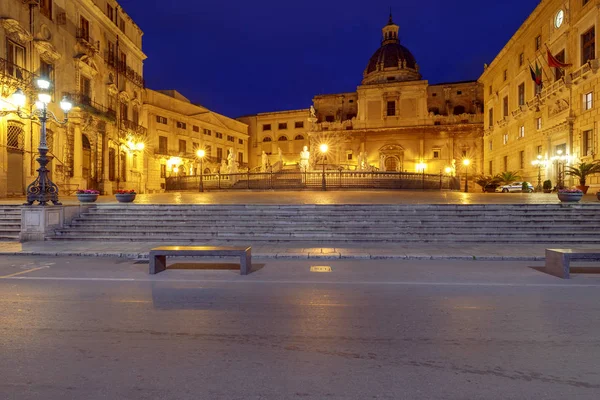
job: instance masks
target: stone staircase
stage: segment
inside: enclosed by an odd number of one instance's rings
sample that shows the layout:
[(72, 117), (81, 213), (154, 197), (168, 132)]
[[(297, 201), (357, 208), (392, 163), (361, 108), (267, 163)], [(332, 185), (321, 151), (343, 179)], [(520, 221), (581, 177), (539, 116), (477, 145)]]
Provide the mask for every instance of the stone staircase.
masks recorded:
[(0, 205), (0, 241), (15, 241), (19, 240), (19, 236), (21, 229), (21, 206), (17, 205)]
[(97, 205), (62, 229), (56, 230), (52, 240), (140, 241), (199, 242), (207, 241), (227, 243), (288, 242), (323, 244), (396, 242), (495, 243), (548, 243), (573, 246), (580, 243), (600, 243), (600, 203), (569, 205), (554, 204), (526, 205), (310, 205)]

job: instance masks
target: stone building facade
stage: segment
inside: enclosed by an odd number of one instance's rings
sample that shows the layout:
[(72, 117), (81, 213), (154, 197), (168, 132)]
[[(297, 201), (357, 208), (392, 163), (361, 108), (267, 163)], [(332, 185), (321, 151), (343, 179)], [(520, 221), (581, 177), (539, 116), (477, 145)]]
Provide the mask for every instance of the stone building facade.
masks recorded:
[(202, 167), (204, 174), (219, 173), (223, 162), (227, 160), (228, 154), (232, 153), (240, 170), (248, 167), (248, 125), (216, 113), (198, 105), (193, 104), (186, 98), (175, 90), (157, 91), (146, 89), (143, 108), (144, 120), (148, 121), (149, 132), (146, 149), (147, 164), (144, 168), (148, 173), (146, 190), (150, 192), (159, 192), (165, 190), (165, 178), (173, 176), (196, 175), (200, 172), (200, 160), (197, 155), (197, 150), (202, 149), (206, 152), (202, 162)]
[(398, 171), (440, 173), (450, 167), (453, 174), (462, 173), (461, 161), (465, 158), (471, 159), (470, 174), (478, 173), (482, 168), (483, 96), (481, 85), (476, 81), (431, 85), (420, 76), (418, 63), (408, 49), (400, 44), (398, 37), (399, 28), (390, 18), (382, 30), (383, 38), (381, 46), (370, 59), (364, 72), (362, 82), (355, 92), (319, 95), (314, 97), (312, 109), (265, 113), (239, 118), (249, 126), (250, 142), (250, 166), (256, 168), (260, 166), (262, 153), (270, 154), (270, 159), (277, 158), (281, 148), (284, 163), (292, 168), (297, 166), (303, 146), (307, 146), (311, 152), (313, 165), (318, 162), (317, 150), (321, 143), (328, 143), (327, 169)]
[[(64, 95), (68, 95), (74, 104), (67, 126), (50, 123), (47, 128), (51, 178), (63, 192), (69, 192), (76, 188), (97, 188), (110, 192), (121, 181), (131, 182), (134, 189), (141, 189), (141, 170), (132, 165), (134, 154), (127, 144), (144, 142), (147, 131), (139, 119), (144, 86), (143, 73), (142, 31), (114, 0), (5, 0), (0, 3), (0, 109), (6, 112), (15, 109), (10, 97), (18, 87), (29, 96), (25, 112), (31, 112), (36, 97), (35, 76), (42, 76), (51, 81), (53, 101), (47, 108), (58, 116), (63, 115), (57, 104)], [(37, 166), (36, 159), (40, 133), (39, 122), (21, 118), (13, 113), (0, 118), (0, 197), (23, 194), (27, 184), (35, 178)]]
[[(598, 160), (598, 103), (600, 92), (597, 55), (595, 41), (598, 29), (600, 2), (595, 0), (542, 0), (536, 8), (486, 69), (479, 80), (484, 88), (484, 170), (486, 174), (495, 174), (504, 171), (519, 171), (523, 178), (537, 185), (539, 172), (542, 181), (549, 178), (555, 186), (562, 177), (566, 186), (578, 184), (575, 180), (563, 174), (565, 164), (574, 164)], [(550, 67), (548, 51), (559, 61), (569, 65), (564, 68)], [(534, 82), (530, 68), (536, 71), (536, 63), (540, 70), (541, 86)], [(600, 177), (594, 176), (588, 179), (588, 184), (600, 189)], [(540, 155), (542, 162), (541, 168), (531, 164)]]

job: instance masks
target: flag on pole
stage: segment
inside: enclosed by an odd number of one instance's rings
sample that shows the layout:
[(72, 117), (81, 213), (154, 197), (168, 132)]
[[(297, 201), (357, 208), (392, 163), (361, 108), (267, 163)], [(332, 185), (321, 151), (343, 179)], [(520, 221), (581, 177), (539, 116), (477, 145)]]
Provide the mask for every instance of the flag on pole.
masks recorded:
[(532, 80), (539, 86), (542, 87), (543, 83), (542, 78), (542, 71), (539, 66), (537, 62), (536, 61), (535, 67), (535, 71), (531, 65), (530, 66), (530, 72)]
[(555, 58), (552, 54), (549, 49), (547, 49), (548, 63), (549, 66), (551, 67), (563, 69), (572, 65), (573, 64), (567, 64), (560, 61)]

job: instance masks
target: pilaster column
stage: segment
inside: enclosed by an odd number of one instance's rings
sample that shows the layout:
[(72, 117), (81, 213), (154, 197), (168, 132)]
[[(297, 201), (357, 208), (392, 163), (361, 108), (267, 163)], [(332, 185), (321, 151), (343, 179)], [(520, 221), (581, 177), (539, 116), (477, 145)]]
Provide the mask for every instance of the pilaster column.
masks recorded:
[(73, 158), (73, 173), (74, 179), (78, 180), (82, 180), (82, 163), (83, 159), (82, 134), (80, 121), (77, 121), (74, 125), (74, 135)]

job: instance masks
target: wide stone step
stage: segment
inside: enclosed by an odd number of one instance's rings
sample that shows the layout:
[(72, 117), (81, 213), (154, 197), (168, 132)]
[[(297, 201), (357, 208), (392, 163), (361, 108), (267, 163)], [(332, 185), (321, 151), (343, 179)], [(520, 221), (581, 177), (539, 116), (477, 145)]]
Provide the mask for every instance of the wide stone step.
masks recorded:
[(569, 236), (583, 235), (583, 231), (590, 235), (594, 235), (594, 229), (583, 230), (573, 229), (568, 231), (563, 229), (553, 229), (505, 230), (501, 232), (496, 229), (435, 229), (431, 228), (423, 229), (412, 227), (408, 233), (406, 229), (373, 229), (366, 231), (357, 231), (342, 227), (337, 230), (317, 228), (311, 229), (297, 229), (283, 230), (271, 229), (259, 231), (242, 230), (228, 231), (207, 228), (200, 231), (195, 228), (182, 227), (178, 229), (168, 229), (160, 227), (154, 229), (138, 228), (126, 228), (116, 229), (97, 227), (85, 228), (81, 227), (76, 229), (55, 229), (56, 234), (92, 234), (96, 235), (113, 234), (121, 236), (125, 234), (155, 236), (202, 235), (221, 236), (234, 235), (270, 237), (283, 236), (302, 236), (319, 235), (326, 236), (339, 235), (355, 237), (380, 237), (395, 236), (402, 237), (414, 235), (453, 235), (458, 236), (462, 235), (501, 236), (514, 236), (521, 235), (534, 236), (538, 235)]
[(477, 236), (463, 236), (459, 238), (451, 236), (417, 235), (411, 235), (401, 238), (397, 237), (384, 239), (377, 237), (372, 238), (366, 237), (359, 240), (355, 237), (345, 237), (341, 236), (329, 237), (280, 237), (267, 240), (263, 237), (255, 236), (233, 236), (225, 237), (203, 236), (184, 236), (172, 237), (150, 236), (117, 236), (113, 235), (99, 236), (88, 236), (80, 234), (69, 236), (55, 236), (48, 239), (53, 240), (74, 240), (78, 241), (93, 240), (111, 242), (115, 241), (126, 242), (145, 241), (160, 242), (184, 242), (196, 243), (205, 241), (225, 243), (236, 242), (248, 243), (259, 242), (278, 242), (285, 243), (294, 242), (328, 244), (332, 242), (340, 243), (344, 242), (351, 243), (425, 243), (429, 242), (452, 243), (547, 243), (555, 245), (570, 244), (580, 244), (587, 243), (600, 245), (600, 238), (593, 236), (566, 237), (530, 236), (504, 236), (500, 235), (483, 237)]
[(120, 230), (124, 229), (173, 231), (198, 229), (214, 231), (221, 230), (229, 231), (254, 230), (277, 231), (320, 230), (357, 230), (380, 231), (389, 229), (406, 231), (408, 229), (431, 230), (441, 230), (464, 229), (476, 231), (485, 230), (522, 230), (526, 229), (547, 230), (563, 230), (574, 231), (587, 230), (598, 233), (598, 226), (594, 223), (579, 224), (575, 225), (569, 221), (553, 222), (544, 221), (543, 223), (527, 222), (516, 224), (511, 222), (482, 224), (480, 220), (468, 223), (457, 221), (451, 224), (441, 224), (437, 221), (414, 221), (410, 223), (406, 221), (400, 222), (388, 221), (375, 224), (368, 221), (364, 222), (347, 221), (338, 223), (332, 223), (328, 221), (321, 223), (312, 223), (304, 222), (300, 223), (275, 221), (250, 221), (243, 223), (236, 221), (235, 225), (221, 221), (217, 223), (204, 222), (202, 223), (186, 221), (167, 221), (160, 223), (153, 221), (115, 221), (110, 224), (97, 221), (73, 221), (68, 227), (69, 229), (90, 230), (97, 229)]

